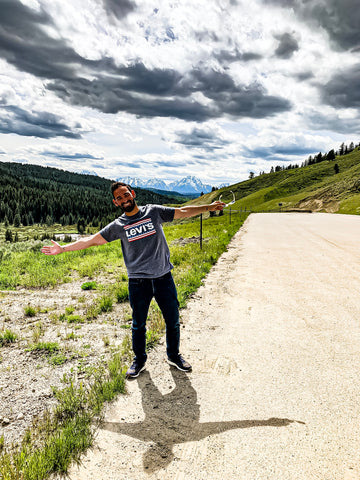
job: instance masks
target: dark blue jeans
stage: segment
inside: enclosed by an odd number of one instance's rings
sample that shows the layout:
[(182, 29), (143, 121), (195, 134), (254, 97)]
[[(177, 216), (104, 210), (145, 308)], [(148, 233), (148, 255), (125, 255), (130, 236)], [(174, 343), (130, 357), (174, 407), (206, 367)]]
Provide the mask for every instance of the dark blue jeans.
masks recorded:
[(174, 359), (178, 356), (180, 339), (179, 306), (175, 284), (171, 272), (161, 277), (152, 279), (144, 278), (129, 278), (129, 299), (132, 310), (132, 345), (136, 360), (140, 363), (145, 362), (147, 358), (146, 351), (146, 321), (151, 300), (154, 297), (159, 306), (164, 318), (166, 326), (166, 334), (167, 354), (169, 358)]

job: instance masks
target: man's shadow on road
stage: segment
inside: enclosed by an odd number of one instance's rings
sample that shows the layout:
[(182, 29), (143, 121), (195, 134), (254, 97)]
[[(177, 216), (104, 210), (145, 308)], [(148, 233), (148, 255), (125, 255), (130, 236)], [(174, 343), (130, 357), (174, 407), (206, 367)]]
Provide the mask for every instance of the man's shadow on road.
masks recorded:
[(172, 376), (176, 386), (171, 392), (162, 395), (153, 382), (148, 372), (144, 371), (137, 380), (142, 394), (142, 405), (145, 415), (145, 420), (135, 423), (125, 423), (103, 422), (102, 429), (127, 435), (145, 442), (152, 442), (152, 444), (144, 455), (143, 462), (144, 470), (149, 474), (166, 467), (175, 458), (172, 450), (174, 445), (192, 441), (198, 441), (211, 435), (234, 429), (269, 426), (274, 427), (282, 427), (298, 421), (285, 418), (272, 418), (265, 420), (246, 420), (215, 422), (199, 422), (200, 416), (200, 407), (197, 401), (197, 394), (191, 384), (188, 376), (182, 372), (171, 368)]

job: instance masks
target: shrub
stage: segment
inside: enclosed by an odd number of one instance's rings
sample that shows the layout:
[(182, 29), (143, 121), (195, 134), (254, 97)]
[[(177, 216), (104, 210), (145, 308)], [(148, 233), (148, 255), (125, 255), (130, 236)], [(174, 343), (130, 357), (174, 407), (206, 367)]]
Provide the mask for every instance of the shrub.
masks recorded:
[(104, 296), (100, 298), (99, 303), (99, 307), (101, 312), (108, 312), (112, 310), (113, 306), (113, 301), (111, 297), (107, 296)]
[(121, 303), (127, 301), (129, 297), (128, 287), (127, 284), (123, 283), (122, 283), (116, 288), (115, 293), (116, 299), (118, 303)]
[(84, 319), (79, 315), (67, 315), (66, 318), (67, 322), (70, 323), (83, 323), (84, 321)]
[(58, 354), (52, 355), (49, 359), (49, 363), (52, 365), (56, 366), (57, 365), (61, 365), (65, 363), (67, 359), (67, 358), (64, 354), (60, 353)]
[(41, 342), (34, 344), (29, 347), (28, 351), (43, 351), (47, 353), (53, 353), (57, 351), (59, 351), (60, 348), (58, 343), (56, 342)]
[(32, 317), (34, 317), (36, 315), (36, 311), (35, 308), (30, 305), (27, 305), (24, 309), (25, 316)]
[(17, 335), (10, 330), (8, 329), (1, 333), (0, 331), (0, 345), (8, 343), (13, 343), (17, 339)]
[(97, 289), (98, 286), (96, 281), (89, 281), (82, 284), (81, 287), (84, 290), (93, 290)]

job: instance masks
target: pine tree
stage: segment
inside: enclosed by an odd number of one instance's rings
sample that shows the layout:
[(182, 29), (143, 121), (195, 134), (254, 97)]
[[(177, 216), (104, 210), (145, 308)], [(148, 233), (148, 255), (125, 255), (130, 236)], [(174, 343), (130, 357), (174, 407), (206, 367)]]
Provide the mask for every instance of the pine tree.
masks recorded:
[(13, 240), (13, 235), (11, 231), (12, 230), (7, 229), (5, 233), (5, 241), (8, 242), (12, 242)]
[(14, 227), (20, 227), (21, 223), (21, 218), (19, 213), (15, 213), (17, 214), (15, 215), (13, 223)]
[(79, 218), (78, 222), (77, 223), (77, 229), (79, 233), (79, 234), (83, 234), (85, 231), (86, 226), (84, 218)]
[(334, 149), (330, 150), (326, 156), (326, 159), (329, 160), (334, 160), (336, 158), (334, 150), (332, 150)]

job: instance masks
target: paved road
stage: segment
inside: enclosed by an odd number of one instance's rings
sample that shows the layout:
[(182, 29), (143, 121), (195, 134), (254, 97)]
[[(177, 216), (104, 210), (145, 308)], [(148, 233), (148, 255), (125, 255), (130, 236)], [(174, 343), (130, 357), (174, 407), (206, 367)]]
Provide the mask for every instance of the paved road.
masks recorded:
[(360, 480), (360, 300), (360, 217), (325, 214), (284, 214), (253, 214), (234, 238), (228, 250), (213, 269), (183, 315), (182, 351), (193, 364), (193, 371), (189, 376), (170, 369), (164, 361), (165, 353), (164, 344), (151, 353), (146, 370), (137, 380), (129, 382), (128, 393), (108, 408), (104, 428), (99, 432), (97, 448), (86, 457), (81, 468), (73, 467), (70, 480), (182, 480), (313, 480)]

